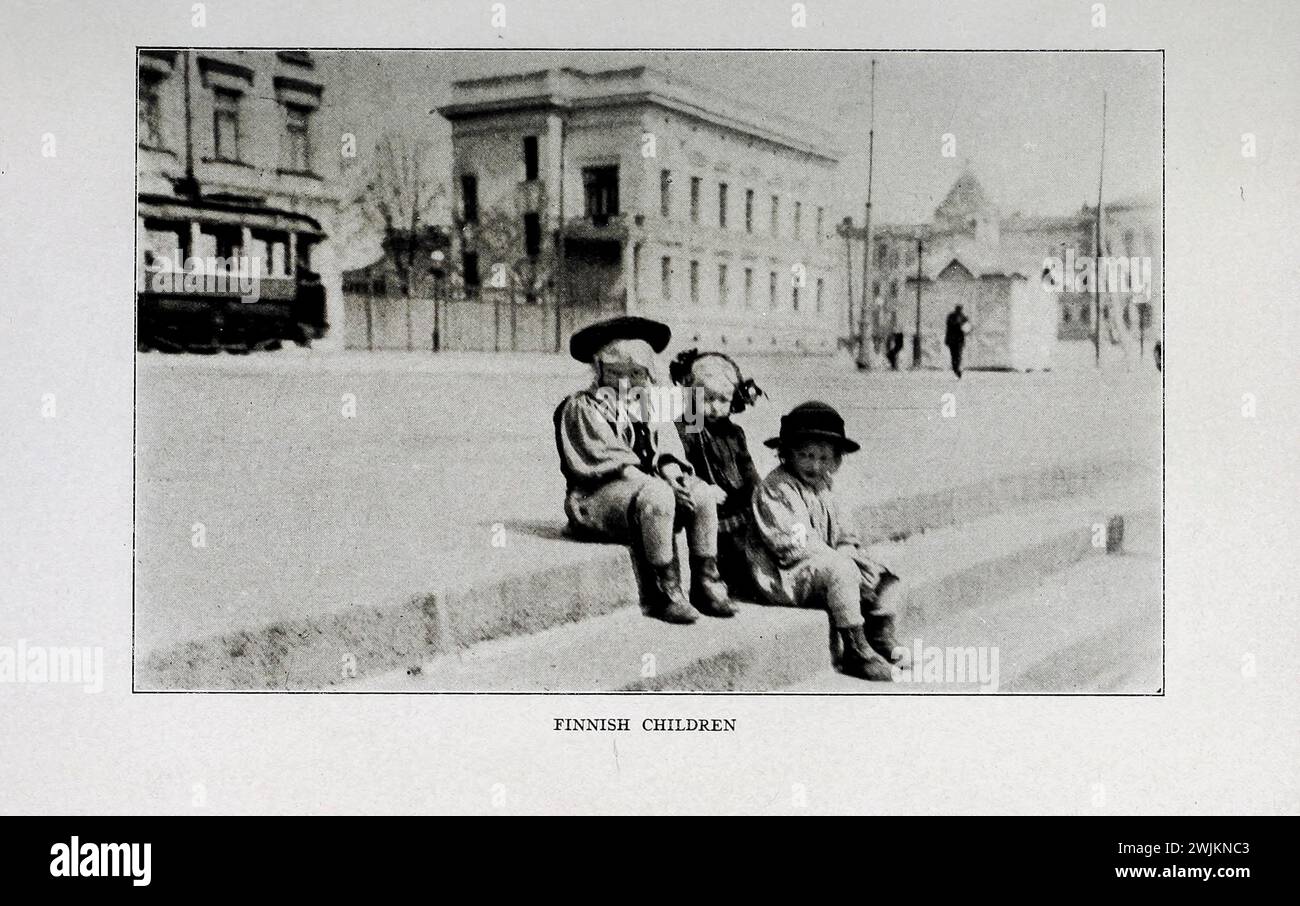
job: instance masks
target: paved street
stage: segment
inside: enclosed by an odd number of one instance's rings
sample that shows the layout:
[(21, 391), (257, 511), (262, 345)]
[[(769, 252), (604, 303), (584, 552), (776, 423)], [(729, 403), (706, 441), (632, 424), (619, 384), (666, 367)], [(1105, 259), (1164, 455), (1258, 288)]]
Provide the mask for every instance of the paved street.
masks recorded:
[[(585, 368), (560, 357), (337, 353), (200, 358), (147, 355), (138, 358), (136, 635), (142, 650), (312, 610), (358, 606), (421, 592), (448, 579), (464, 580), (537, 567), (535, 540), (554, 537), (562, 525), (563, 484), (553, 450), (551, 414), (560, 397), (586, 380)], [(1100, 374), (1081, 366), (1030, 374), (972, 372), (961, 382), (942, 372), (857, 373), (846, 360), (762, 359), (741, 362), (772, 397), (742, 417), (762, 471), (775, 463), (760, 441), (775, 432), (781, 412), (804, 399), (822, 398), (839, 407), (864, 450), (847, 460), (840, 486), (855, 499), (874, 499), (1062, 462), (1115, 454), (1160, 464), (1160, 375), (1146, 367)], [(944, 395), (951, 393), (956, 416), (943, 418)], [(202, 524), (203, 546), (195, 546), (196, 524)], [(355, 397), (355, 418), (342, 414)]]

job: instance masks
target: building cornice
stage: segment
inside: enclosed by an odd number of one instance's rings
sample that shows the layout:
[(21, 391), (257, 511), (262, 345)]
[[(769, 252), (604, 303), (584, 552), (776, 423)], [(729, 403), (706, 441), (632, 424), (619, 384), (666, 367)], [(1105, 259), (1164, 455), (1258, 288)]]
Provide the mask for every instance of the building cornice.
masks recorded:
[[(675, 88), (688, 93), (697, 89), (689, 84), (669, 81), (660, 74), (642, 67), (605, 73), (584, 74), (570, 69), (553, 70), (461, 81), (453, 84), (453, 91), (465, 94), (490, 93), (500, 88), (505, 93), (476, 100), (453, 101), (435, 110), (452, 123), (508, 113), (540, 110), (564, 113), (585, 110), (634, 106), (653, 106), (833, 164), (838, 163), (838, 152), (822, 144), (704, 104), (665, 90)], [(621, 90), (599, 90), (599, 83), (611, 83), (621, 78), (630, 86)], [(513, 87), (532, 83), (542, 89), (525, 93), (510, 93)]]

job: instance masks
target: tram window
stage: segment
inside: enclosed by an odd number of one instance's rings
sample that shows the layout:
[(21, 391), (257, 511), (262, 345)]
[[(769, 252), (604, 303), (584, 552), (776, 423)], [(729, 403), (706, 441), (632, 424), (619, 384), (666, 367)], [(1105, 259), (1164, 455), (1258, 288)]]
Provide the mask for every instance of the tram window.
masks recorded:
[(261, 258), (260, 268), (262, 275), (288, 277), (287, 234), (275, 231), (253, 231), (251, 248), (246, 252), (252, 257)]
[(226, 225), (203, 225), (201, 229), (200, 241), (203, 249), (200, 255), (224, 258), (232, 258), (242, 253), (241, 245), (242, 239), (240, 228)]
[(144, 234), (142, 242), (142, 256), (146, 266), (155, 266), (160, 258), (170, 260), (184, 258), (184, 239), (188, 237), (188, 225), (161, 221), (146, 220), (144, 226)]

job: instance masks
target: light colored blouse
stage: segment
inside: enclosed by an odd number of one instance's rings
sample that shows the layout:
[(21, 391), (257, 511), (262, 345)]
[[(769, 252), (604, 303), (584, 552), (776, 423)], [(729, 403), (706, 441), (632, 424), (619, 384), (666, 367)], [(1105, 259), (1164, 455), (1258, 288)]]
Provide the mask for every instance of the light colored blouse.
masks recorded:
[[(675, 462), (689, 475), (692, 471), (673, 421), (643, 421), (639, 423), (626, 416), (620, 418), (618, 403), (594, 385), (570, 395), (555, 412), (556, 439), (562, 470), (570, 488), (578, 487), (589, 488), (622, 475), (628, 467), (657, 473), (669, 462)], [(650, 469), (646, 468), (638, 449), (645, 453)], [(638, 433), (644, 434), (645, 441), (638, 442)]]

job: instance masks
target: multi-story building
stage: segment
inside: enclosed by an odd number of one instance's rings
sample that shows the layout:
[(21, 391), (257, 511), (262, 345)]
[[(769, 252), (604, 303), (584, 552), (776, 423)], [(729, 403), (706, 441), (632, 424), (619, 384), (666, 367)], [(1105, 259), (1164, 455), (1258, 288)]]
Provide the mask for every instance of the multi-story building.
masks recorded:
[[(339, 257), (329, 238), (338, 213), (341, 129), (332, 121), (327, 95), (335, 78), (330, 63), (303, 51), (196, 50), (143, 50), (139, 52), (137, 244), (141, 277), (140, 308), (142, 344), (219, 347), (285, 338), (333, 340), (330, 329), (341, 335), (343, 303)], [(197, 290), (160, 292), (148, 276), (168, 261), (217, 258), (228, 261), (243, 257), (256, 259), (260, 284), (257, 301), (232, 299), (229, 294)]]
[[(741, 352), (833, 353), (847, 302), (833, 215), (837, 158), (824, 134), (775, 114), (748, 108), (729, 97), (644, 66), (632, 68), (590, 73), (568, 68), (455, 82), (450, 102), (438, 111), (451, 122), (457, 209), (454, 257), (469, 294), (508, 296), (511, 304), (556, 304), (554, 349), (582, 322), (621, 310), (669, 322), (679, 343)], [(579, 314), (565, 321), (560, 310)]]
[[(955, 260), (978, 279), (1018, 275), (1026, 279), (1046, 304), (1054, 305), (1059, 340), (1087, 340), (1093, 337), (1096, 304), (1090, 275), (1081, 268), (1095, 254), (1096, 208), (1083, 205), (1076, 213), (1057, 216), (1004, 215), (988, 198), (975, 175), (967, 171), (958, 178), (928, 224), (886, 224), (873, 231), (873, 333), (879, 340), (895, 332), (912, 339), (918, 314), (922, 324), (922, 354), (928, 365), (942, 362), (942, 337), (925, 328), (945, 313), (928, 311), (926, 292), (932, 280)], [(1158, 335), (1162, 307), (1161, 286), (1160, 208), (1157, 200), (1136, 197), (1103, 204), (1103, 254), (1151, 264), (1138, 276), (1149, 281), (1150, 292), (1122, 292), (1103, 281), (1100, 304), (1108, 338), (1120, 333), (1135, 346), (1144, 342), (1148, 350)], [(1062, 287), (1046, 286), (1051, 258), (1079, 268)], [(922, 257), (918, 282), (918, 240)]]

